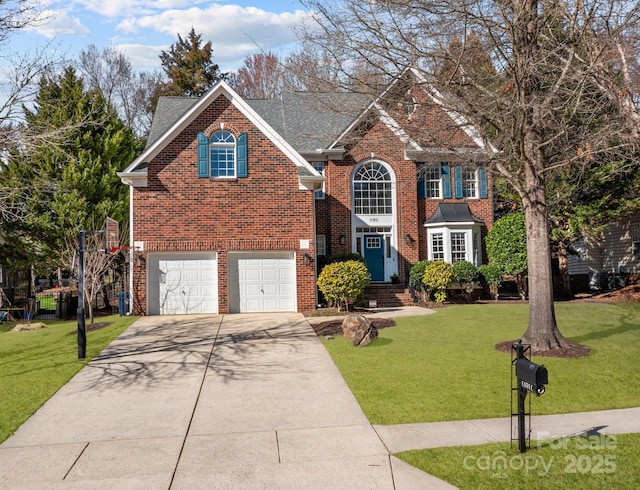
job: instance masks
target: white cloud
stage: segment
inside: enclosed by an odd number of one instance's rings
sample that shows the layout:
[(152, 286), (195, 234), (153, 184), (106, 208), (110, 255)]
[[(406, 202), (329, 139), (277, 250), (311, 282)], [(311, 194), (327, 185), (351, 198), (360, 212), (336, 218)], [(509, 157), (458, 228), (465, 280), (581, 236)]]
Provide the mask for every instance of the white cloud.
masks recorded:
[(40, 34), (48, 38), (54, 38), (61, 35), (86, 36), (91, 32), (87, 27), (83, 25), (79, 18), (75, 17), (71, 17), (65, 12), (61, 10), (44, 10), (39, 17), (40, 20), (27, 28), (26, 30)]
[(134, 67), (145, 70), (150, 70), (160, 68), (160, 63), (159, 56), (162, 50), (167, 50), (170, 46), (154, 46), (139, 44), (120, 44), (115, 47), (126, 55)]
[(263, 49), (269, 49), (291, 43), (297, 40), (292, 28), (299, 24), (306, 14), (302, 11), (274, 13), (253, 7), (242, 7), (235, 5), (227, 5), (213, 4), (206, 8), (191, 8), (184, 10), (168, 10), (155, 15), (123, 20), (116, 28), (126, 33), (134, 33), (140, 30), (151, 30), (169, 35), (177, 40), (177, 33), (184, 37), (192, 27), (202, 36), (204, 41), (212, 41), (214, 52), (219, 54), (223, 50), (250, 44), (256, 49), (256, 45)]
[[(248, 54), (263, 50), (270, 50), (281, 54), (299, 41), (292, 29), (300, 24), (307, 14), (300, 10), (293, 12), (273, 13), (254, 7), (243, 7), (236, 5), (223, 5), (215, 3), (203, 8), (194, 7), (182, 10), (174, 9), (164, 11), (156, 14), (126, 19), (120, 22), (116, 27), (123, 35), (123, 44), (119, 45), (131, 59), (133, 66), (137, 65), (135, 59), (146, 60), (145, 67), (160, 67), (159, 57), (160, 50), (169, 48), (177, 39), (178, 33), (184, 38), (193, 27), (196, 33), (201, 34), (203, 42), (212, 41), (214, 63), (218, 64), (223, 72), (237, 69)], [(156, 45), (146, 48), (152, 53), (145, 53), (145, 47), (141, 44), (126, 44), (126, 38), (154, 38)], [(161, 47), (156, 44), (159, 38), (167, 39), (167, 44)]]
[[(72, 2), (77, 7), (109, 17), (129, 17), (137, 15), (145, 15), (150, 14), (159, 10), (172, 9), (176, 9), (211, 2), (211, 0), (105, 0), (76, 0)], [(64, 4), (68, 6), (69, 2), (62, 0)]]

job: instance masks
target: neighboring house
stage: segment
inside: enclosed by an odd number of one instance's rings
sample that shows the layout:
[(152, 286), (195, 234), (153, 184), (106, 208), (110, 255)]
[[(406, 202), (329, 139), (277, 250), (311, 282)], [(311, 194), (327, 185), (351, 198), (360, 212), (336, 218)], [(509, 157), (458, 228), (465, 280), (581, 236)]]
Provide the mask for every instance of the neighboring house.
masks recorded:
[(593, 291), (616, 289), (622, 286), (633, 276), (637, 277), (640, 272), (640, 214), (636, 213), (611, 223), (605, 228), (598, 240), (584, 238), (573, 244), (572, 248), (577, 254), (569, 256), (569, 272), (574, 286), (572, 292), (580, 292), (589, 289)]
[(433, 96), (418, 86), (422, 83), (413, 71), (408, 71), (374, 100), (359, 94), (286, 93), (278, 100), (243, 100), (224, 82), (219, 82), (200, 98), (160, 98), (146, 150), (119, 177), (131, 187), (132, 290), (134, 313), (149, 314), (305, 311), (316, 308), (316, 256), (356, 251), (364, 256), (374, 283), (386, 284), (395, 273), (406, 284), (410, 265), (421, 259), (467, 260), (479, 266), (483, 261), (483, 237), (493, 221), (491, 177), (481, 165), (488, 155), (478, 134), (460, 115), (444, 111)]

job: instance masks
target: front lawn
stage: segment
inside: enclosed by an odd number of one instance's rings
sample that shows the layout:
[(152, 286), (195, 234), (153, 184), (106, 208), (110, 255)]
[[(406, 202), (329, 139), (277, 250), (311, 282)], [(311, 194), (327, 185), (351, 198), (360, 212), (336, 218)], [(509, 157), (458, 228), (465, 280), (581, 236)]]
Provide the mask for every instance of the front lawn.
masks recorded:
[(599, 435), (559, 439), (537, 446), (535, 442), (526, 454), (521, 454), (507, 443), (500, 443), (469, 447), (441, 448), (400, 453), (398, 457), (409, 463), (462, 489), (490, 489), (494, 490), (533, 489), (541, 490), (634, 489), (640, 485), (640, 434), (623, 434), (619, 435)]
[(45, 321), (46, 328), (34, 331), (18, 332), (10, 331), (14, 324), (10, 323), (0, 325), (0, 443), (9, 436), (47, 400), (90, 360), (130, 325), (135, 321), (136, 317), (109, 316), (97, 318), (96, 321), (110, 323), (105, 327), (94, 331), (87, 322), (87, 346), (86, 359), (79, 360), (77, 352), (77, 321)]
[[(431, 315), (396, 319), (397, 326), (380, 330), (378, 339), (365, 348), (355, 348), (341, 337), (323, 342), (372, 424), (393, 424), (498, 417), (508, 417), (511, 412), (511, 356), (494, 350), (495, 344), (517, 338), (526, 330), (528, 311), (527, 304), (484, 304), (480, 305), (457, 305), (441, 308)], [(533, 414), (564, 413), (640, 406), (640, 384), (637, 379), (640, 363), (640, 303), (557, 303), (556, 314), (561, 331), (569, 340), (589, 346), (592, 352), (589, 356), (577, 359), (533, 358), (534, 362), (545, 364), (549, 373), (549, 383), (545, 394), (532, 400)]]

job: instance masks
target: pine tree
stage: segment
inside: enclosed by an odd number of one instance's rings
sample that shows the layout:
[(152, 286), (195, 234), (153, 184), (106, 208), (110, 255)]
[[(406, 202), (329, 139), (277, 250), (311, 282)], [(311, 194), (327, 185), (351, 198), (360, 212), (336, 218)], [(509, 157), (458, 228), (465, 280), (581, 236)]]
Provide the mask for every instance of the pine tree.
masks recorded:
[(168, 51), (162, 51), (160, 56), (162, 67), (170, 81), (162, 88), (161, 95), (190, 96), (200, 96), (215, 83), (222, 78), (218, 65), (212, 61), (212, 46), (210, 41), (202, 45), (202, 34), (196, 34), (193, 26), (187, 37), (183, 39), (178, 33), (178, 41), (172, 45)]
[(10, 224), (8, 232), (13, 239), (4, 245), (6, 254), (23, 262), (36, 263), (46, 269), (68, 266), (64, 263), (65, 249), (72, 244), (80, 229), (100, 229), (107, 215), (122, 223), (128, 218), (128, 189), (120, 181), (116, 173), (124, 169), (132, 160), (139, 149), (137, 141), (131, 129), (125, 126), (97, 91), (85, 91), (82, 80), (77, 77), (73, 68), (69, 67), (58, 77), (43, 78), (41, 82), (34, 109), (24, 109), (27, 130), (48, 135), (54, 127), (61, 132), (53, 141), (45, 137), (34, 146), (23, 151), (14, 151), (0, 174), (5, 185), (28, 186), (29, 192), (21, 197), (26, 219)]

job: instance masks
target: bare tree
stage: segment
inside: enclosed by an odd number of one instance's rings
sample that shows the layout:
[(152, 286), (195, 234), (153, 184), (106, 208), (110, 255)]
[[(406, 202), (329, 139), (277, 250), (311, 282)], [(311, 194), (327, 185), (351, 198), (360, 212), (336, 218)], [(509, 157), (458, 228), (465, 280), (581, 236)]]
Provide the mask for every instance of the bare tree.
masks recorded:
[(134, 71), (130, 61), (125, 54), (112, 47), (106, 47), (101, 51), (94, 45), (90, 45), (79, 54), (79, 68), (89, 88), (98, 90), (110, 106), (115, 108), (123, 121), (140, 137), (146, 137), (150, 129), (151, 124), (154, 96), (163, 80), (163, 74), (159, 71)]
[(304, 91), (320, 93), (325, 92), (333, 92), (341, 88), (340, 76), (341, 66), (340, 60), (336, 60), (330, 51), (314, 44), (309, 42), (303, 42), (301, 50), (291, 54), (284, 60), (283, 75), (283, 85), (285, 90), (292, 91)]
[[(105, 241), (103, 232), (86, 232), (84, 240), (84, 273), (82, 278), (84, 299), (85, 304), (84, 307), (88, 317), (93, 325), (94, 321), (94, 306), (99, 295), (105, 292), (105, 282), (115, 275), (116, 264), (119, 257), (115, 254), (109, 253), (105, 250)], [(77, 240), (72, 243), (69, 243), (66, 250), (66, 255), (71, 266), (73, 275), (78, 279), (78, 287), (80, 287), (78, 242)]]
[(283, 88), (283, 68), (277, 55), (270, 51), (263, 53), (258, 53), (250, 55), (244, 60), (243, 66), (239, 69), (234, 81), (234, 88), (242, 97), (252, 99), (273, 99), (281, 96)]
[[(318, 28), (307, 30), (307, 39), (335, 53), (337, 58), (351, 57), (365, 62), (382, 73), (393, 76), (411, 67), (425, 90), (447, 110), (455, 111), (480, 130), (495, 149), (487, 164), (488, 168), (503, 177), (519, 195), (526, 218), (529, 277), (529, 323), (523, 338), (536, 353), (567, 352), (572, 346), (559, 331), (554, 314), (546, 178), (563, 168), (589, 167), (616, 159), (628, 159), (629, 153), (637, 150), (640, 122), (631, 94), (633, 79), (627, 46), (636, 46), (640, 29), (640, 4), (623, 0), (570, 0), (566, 2), (551, 0), (512, 0), (490, 1), (466, 0), (390, 0), (326, 2), (322, 0), (304, 2), (317, 13)], [(471, 70), (464, 62), (469, 51), (477, 49), (479, 36), (492, 63), (494, 70)]]
[(47, 16), (44, 13), (44, 4), (38, 1), (28, 0), (3, 1), (0, 2), (0, 44), (7, 42), (12, 34), (29, 26), (45, 21)]
[[(62, 131), (62, 127), (50, 132), (31, 133), (24, 125), (23, 108), (32, 105), (39, 88), (38, 83), (41, 77), (55, 70), (57, 64), (55, 53), (50, 43), (35, 49), (20, 54), (4, 48), (9, 42), (12, 35), (18, 31), (45, 21), (48, 17), (43, 4), (35, 0), (17, 0), (10, 2), (0, 1), (0, 86), (0, 167), (4, 167), (11, 155), (26, 152), (36, 140), (55, 140)], [(21, 203), (29, 188), (29, 182), (20, 182), (20, 185), (11, 185), (4, 178), (0, 182), (0, 225), (10, 222), (21, 221), (25, 218), (25, 210)]]

